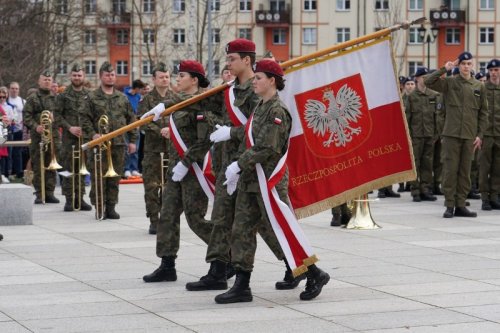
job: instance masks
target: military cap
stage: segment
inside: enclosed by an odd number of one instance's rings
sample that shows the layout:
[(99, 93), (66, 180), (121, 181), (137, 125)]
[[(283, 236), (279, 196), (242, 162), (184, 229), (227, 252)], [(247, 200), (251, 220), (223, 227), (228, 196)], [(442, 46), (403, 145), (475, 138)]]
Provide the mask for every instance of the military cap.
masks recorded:
[(460, 72), (458, 67), (454, 67), (456, 68), (453, 68), (452, 73), (452, 75), (458, 75)]
[(198, 62), (194, 60), (185, 60), (180, 62), (179, 67), (179, 72), (182, 72), (195, 73), (205, 77), (205, 71), (202, 65)]
[(485, 77), (486, 76), (485, 73), (481, 72), (479, 72), (475, 75), (475, 79), (480, 80), (480, 79)]
[(398, 79), (400, 84), (405, 84), (406, 80), (406, 76), (399, 76), (399, 77)]
[(233, 40), (226, 45), (226, 52), (227, 54), (232, 53), (255, 53), (255, 49), (256, 49), (255, 45), (252, 41), (242, 38), (241, 38)]
[(488, 69), (493, 68), (500, 67), (500, 60), (498, 59), (493, 59), (489, 61), (486, 68)]
[(284, 76), (284, 73), (280, 65), (275, 61), (268, 59), (262, 59), (256, 63), (255, 70), (255, 72), (263, 72), (274, 75), (282, 77)]
[(408, 76), (405, 81), (405, 83), (410, 81), (414, 82), (415, 80), (413, 76)]
[(83, 70), (83, 67), (78, 63), (74, 63), (71, 69), (72, 72), (78, 72)]
[(106, 61), (100, 66), (99, 73), (106, 72), (110, 72), (114, 71), (114, 69), (110, 62)]
[(163, 72), (168, 72), (168, 68), (166, 64), (162, 62), (160, 62), (156, 64), (153, 69), (153, 74), (158, 71)]
[(426, 67), (418, 67), (414, 75), (416, 77), (417, 77), (428, 74), (429, 72), (428, 68)]
[(44, 70), (41, 74), (41, 76), (50, 77), (52, 77), (52, 72), (49, 70)]
[(471, 53), (466, 51), (466, 52), (461, 53), (458, 57), (459, 63), (460, 63), (465, 60), (471, 60), (473, 57)]

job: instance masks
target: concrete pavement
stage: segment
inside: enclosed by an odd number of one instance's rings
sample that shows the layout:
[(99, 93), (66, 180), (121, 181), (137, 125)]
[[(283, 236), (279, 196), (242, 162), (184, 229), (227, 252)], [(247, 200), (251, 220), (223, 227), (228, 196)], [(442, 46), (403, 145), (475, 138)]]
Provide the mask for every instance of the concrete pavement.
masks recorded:
[(500, 211), (480, 212), (480, 201), (470, 201), (480, 217), (445, 219), (441, 217), (444, 210), (442, 197), (436, 202), (412, 203), (408, 192), (400, 199), (382, 199), (371, 204), (372, 214), (382, 229), (360, 231), (329, 227), (330, 211), (302, 220), (302, 225), (320, 259), (319, 266), (330, 273), (332, 278), (319, 297), (311, 302), (300, 301), (298, 296), (304, 285), (293, 291), (276, 291), (273, 283), (283, 277), (284, 268), (260, 239), (255, 269), (250, 282), (255, 300), (251, 303), (219, 305), (212, 300), (219, 292), (187, 292), (184, 284), (206, 274), (208, 267), (204, 260), (206, 246), (189, 229), (183, 218), (181, 232), (181, 247), (177, 263), (178, 281), (150, 284), (142, 282), (142, 275), (149, 273), (158, 266), (159, 260), (155, 255), (155, 237), (147, 234), (142, 184), (120, 186), (120, 203), (116, 209), (122, 216), (121, 220), (95, 222), (93, 212), (62, 213), (63, 204), (34, 206), (34, 225), (2, 227), (0, 231), (5, 238), (0, 244), (0, 332), (312, 332), (468, 332), (500, 332)]

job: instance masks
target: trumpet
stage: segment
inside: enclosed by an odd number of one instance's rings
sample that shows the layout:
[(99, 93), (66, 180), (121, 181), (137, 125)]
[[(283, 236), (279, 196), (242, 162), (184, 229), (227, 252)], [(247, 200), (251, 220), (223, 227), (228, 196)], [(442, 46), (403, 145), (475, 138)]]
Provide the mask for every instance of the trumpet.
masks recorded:
[[(50, 111), (44, 109), (40, 116), (40, 125), (43, 126), (43, 132), (41, 133), (40, 150), (40, 168), (41, 190), (41, 195), (42, 203), (45, 203), (45, 170), (55, 170), (63, 168), (56, 160), (55, 151), (55, 146), (54, 139), (52, 131), (52, 116)], [(45, 153), (48, 149), (49, 144), (51, 148), (51, 161), (47, 167), (45, 167)]]
[[(80, 210), (82, 196), (82, 176), (89, 174), (85, 164), (85, 154), (81, 148), (82, 142), (82, 138), (80, 135), (78, 138), (78, 149), (75, 149), (75, 145), (72, 145), (72, 200), (72, 206), (75, 212)], [(76, 169), (75, 164), (79, 170), (74, 170)], [(77, 194), (74, 192), (77, 191)]]

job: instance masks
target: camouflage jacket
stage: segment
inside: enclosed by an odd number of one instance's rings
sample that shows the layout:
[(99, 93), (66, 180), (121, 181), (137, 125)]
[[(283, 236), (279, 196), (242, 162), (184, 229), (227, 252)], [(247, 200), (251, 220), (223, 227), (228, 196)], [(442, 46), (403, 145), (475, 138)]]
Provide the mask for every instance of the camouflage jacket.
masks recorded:
[[(167, 139), (161, 136), (161, 129), (168, 126), (168, 121), (169, 117), (163, 117), (155, 122), (153, 121), (140, 128), (145, 132), (144, 147), (144, 152), (152, 152), (154, 153), (167, 152)], [(139, 117), (156, 106), (159, 103), (172, 98), (173, 92), (168, 90), (165, 97), (161, 96), (155, 88), (150, 93), (143, 97), (143, 100), (139, 103), (138, 110), (138, 115)]]
[(30, 131), (30, 136), (33, 142), (40, 142), (41, 137), (39, 133), (36, 132), (36, 127), (40, 125), (40, 116), (43, 110), (51, 111), (53, 116), (52, 127), (52, 134), (55, 140), (59, 138), (59, 133), (57, 123), (57, 112), (55, 96), (51, 95), (49, 90), (45, 90), (39, 89), (37, 92), (32, 94), (28, 97), (23, 110), (23, 118), (24, 124)]
[(64, 92), (57, 96), (56, 100), (57, 106), (56, 120), (58, 126), (62, 127), (62, 141), (65, 146), (74, 144), (78, 142), (78, 138), (69, 132), (69, 128), (73, 126), (81, 126), (80, 115), (79, 111), (83, 106), (85, 102), (85, 98), (89, 92), (85, 87), (82, 91), (74, 91), (72, 84), (64, 90)]
[(500, 85), (495, 85), (489, 81), (485, 85), (487, 93), (489, 111), (488, 118), (489, 119), (487, 128), (484, 134), (487, 136), (500, 136)]
[(433, 137), (437, 136), (437, 129), (436, 122), (437, 120), (436, 113), (441, 104), (439, 100), (439, 94), (431, 89), (425, 88), (424, 92), (416, 89), (408, 96), (405, 110), (410, 134), (412, 138)]
[[(253, 115), (252, 132), (254, 143), (254, 147), (246, 148), (246, 138), (241, 142), (240, 149), (241, 154), (238, 159), (238, 164), (241, 170), (241, 175), (238, 184), (238, 189), (247, 192), (260, 192), (257, 175), (255, 167), (257, 163), (261, 164), (268, 179), (279, 161), (288, 148), (289, 138), (292, 123), (292, 119), (287, 108), (277, 94), (268, 101), (259, 103)], [(288, 179), (287, 174), (280, 183), (281, 186), (287, 186)]]
[(427, 75), (424, 82), (427, 87), (436, 91), (442, 93), (444, 102), (446, 106), (444, 113), (444, 126), (442, 135), (464, 139), (473, 139), (476, 137), (482, 137), (486, 129), (488, 118), (488, 104), (486, 90), (485, 86), (473, 77), (467, 80), (460, 76), (440, 78), (446, 72), (446, 68), (444, 67), (431, 74)]
[[(85, 140), (90, 141), (94, 135), (99, 133), (98, 122), (102, 115), (107, 115), (109, 120), (109, 132), (113, 131), (135, 121), (135, 116), (131, 106), (126, 96), (115, 89), (113, 93), (109, 95), (105, 94), (100, 88), (90, 92), (86, 98), (86, 102), (80, 110), (80, 117)], [(116, 146), (125, 145), (125, 137), (122, 135), (112, 139), (112, 145)], [(127, 132), (129, 142), (135, 142), (137, 137), (137, 129)]]

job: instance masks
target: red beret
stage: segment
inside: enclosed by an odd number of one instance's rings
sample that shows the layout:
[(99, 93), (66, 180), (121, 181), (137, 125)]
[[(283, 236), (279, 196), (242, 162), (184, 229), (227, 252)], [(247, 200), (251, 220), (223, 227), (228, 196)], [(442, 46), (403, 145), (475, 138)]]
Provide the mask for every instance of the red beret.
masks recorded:
[(256, 64), (255, 72), (263, 72), (282, 77), (284, 76), (284, 73), (281, 67), (277, 62), (270, 59), (263, 59), (259, 61)]
[(179, 67), (179, 72), (183, 72), (196, 73), (201, 75), (205, 78), (205, 71), (202, 65), (198, 62), (194, 60), (185, 60), (180, 62)]
[(241, 38), (233, 40), (226, 45), (226, 52), (227, 54), (232, 53), (236, 53), (240, 52), (245, 53), (255, 53), (255, 45), (252, 41), (245, 39)]

